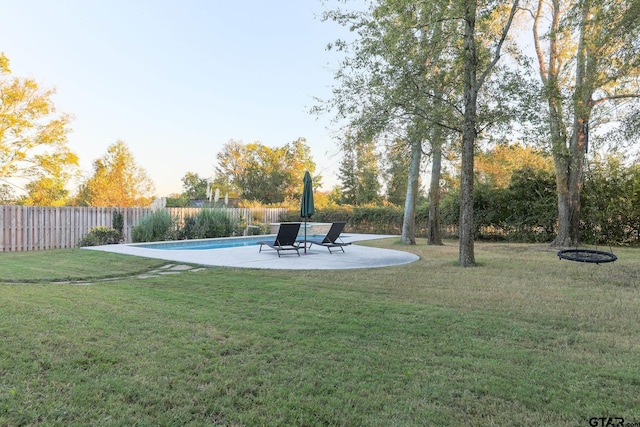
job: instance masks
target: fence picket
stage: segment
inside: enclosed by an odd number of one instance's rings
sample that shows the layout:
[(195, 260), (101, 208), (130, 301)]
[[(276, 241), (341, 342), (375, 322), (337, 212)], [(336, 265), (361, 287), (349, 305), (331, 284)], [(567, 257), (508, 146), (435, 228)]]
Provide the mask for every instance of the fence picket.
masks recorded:
[[(114, 208), (92, 207), (44, 207), (0, 205), (0, 252), (11, 252), (71, 248), (77, 247), (79, 242), (85, 234), (95, 227), (112, 227), (113, 211), (121, 211), (124, 220), (123, 239), (127, 243), (131, 242), (132, 228), (139, 223), (142, 218), (153, 211), (149, 208)], [(247, 225), (251, 222), (273, 223), (278, 222), (280, 215), (287, 212), (287, 208), (227, 208), (227, 213), (237, 221), (242, 221)], [(204, 208), (164, 208), (181, 225), (184, 221), (185, 217), (195, 215)]]

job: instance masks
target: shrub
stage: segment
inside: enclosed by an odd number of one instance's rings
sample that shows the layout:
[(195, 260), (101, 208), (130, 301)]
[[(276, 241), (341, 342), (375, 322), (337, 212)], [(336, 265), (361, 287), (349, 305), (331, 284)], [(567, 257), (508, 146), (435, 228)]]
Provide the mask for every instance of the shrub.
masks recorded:
[(182, 195), (182, 196), (174, 198), (170, 197), (167, 197), (165, 207), (169, 208), (172, 207), (185, 207), (188, 205), (189, 199), (186, 195)]
[(110, 244), (115, 244), (119, 243), (122, 238), (122, 234), (117, 230), (113, 228), (101, 227), (96, 227), (91, 229), (88, 233), (84, 235), (78, 244), (80, 247), (93, 246), (105, 245)]
[[(402, 226), (403, 209), (395, 206), (354, 207), (349, 205), (344, 205), (334, 208), (328, 208), (316, 211), (316, 214), (311, 218), (310, 222), (333, 223), (331, 222), (343, 221), (347, 222), (347, 228), (349, 232), (356, 233), (395, 234), (400, 234)], [(291, 211), (280, 217), (280, 222), (302, 222), (299, 210)]]
[(582, 223), (581, 240), (600, 244), (607, 243), (626, 244), (640, 244), (640, 163), (636, 163), (626, 167), (626, 159), (618, 154), (611, 154), (602, 158), (597, 156), (586, 172), (581, 214)]
[(119, 232), (121, 236), (124, 234), (124, 221), (122, 213), (119, 211), (114, 211), (112, 217), (112, 227)]
[(255, 223), (251, 225), (253, 226), (248, 227), (248, 230), (247, 235), (251, 236), (256, 235), (262, 235), (269, 234), (270, 232), (270, 224), (256, 223)]
[[(513, 241), (536, 242), (543, 242), (550, 241), (554, 236), (557, 219), (557, 197), (555, 191), (555, 178), (553, 172), (529, 168), (514, 170), (507, 188), (496, 188), (483, 182), (478, 182), (474, 187), (474, 238), (485, 240), (500, 240), (505, 239)], [(444, 228), (449, 228), (457, 225), (459, 220), (460, 202), (459, 188), (442, 196), (440, 207), (441, 222)]]
[(198, 232), (198, 228), (196, 216), (192, 215), (193, 216), (188, 216), (184, 217), (183, 224), (177, 231), (177, 239), (179, 240), (190, 239), (194, 239)]
[(395, 206), (382, 206), (378, 207), (358, 207), (354, 208), (350, 219), (351, 225), (350, 230), (361, 233), (384, 234), (401, 234), (403, 217), (403, 209)]
[(178, 239), (193, 239), (223, 237), (228, 237), (239, 233), (239, 224), (223, 209), (204, 209), (194, 216), (185, 217), (184, 224), (178, 232)]
[(148, 242), (169, 240), (173, 240), (174, 234), (174, 220), (168, 212), (162, 210), (158, 210), (145, 217), (143, 217), (138, 225), (133, 227), (132, 232), (132, 238), (133, 242)]

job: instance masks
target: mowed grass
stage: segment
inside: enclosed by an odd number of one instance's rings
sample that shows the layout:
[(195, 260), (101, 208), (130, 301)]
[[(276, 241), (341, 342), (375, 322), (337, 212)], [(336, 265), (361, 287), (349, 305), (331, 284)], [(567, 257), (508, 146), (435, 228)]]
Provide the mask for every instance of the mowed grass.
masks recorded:
[[(626, 423), (640, 422), (640, 249), (614, 249), (620, 261), (599, 266), (558, 260), (553, 251), (542, 245), (476, 244), (477, 268), (457, 267), (457, 244), (407, 247), (389, 238), (366, 244), (414, 252), (422, 256), (419, 262), (390, 268), (334, 271), (270, 271), (217, 268), (144, 279), (135, 274), (167, 262), (84, 250), (39, 252), (27, 254), (0, 254), (0, 365), (0, 425), (119, 426), (284, 425), (315, 426), (491, 426), (587, 426), (591, 417), (624, 417)], [(68, 278), (95, 280), (90, 286), (47, 282)], [(119, 279), (97, 282), (98, 277)], [(42, 263), (57, 266), (50, 271)]]
[(99, 252), (83, 249), (67, 249), (63, 250), (55, 250), (28, 252), (18, 252), (0, 253), (0, 283), (45, 283), (67, 281), (84, 281), (96, 279), (108, 279), (133, 275), (145, 272), (166, 264), (166, 261), (138, 257), (134, 258), (106, 252)]

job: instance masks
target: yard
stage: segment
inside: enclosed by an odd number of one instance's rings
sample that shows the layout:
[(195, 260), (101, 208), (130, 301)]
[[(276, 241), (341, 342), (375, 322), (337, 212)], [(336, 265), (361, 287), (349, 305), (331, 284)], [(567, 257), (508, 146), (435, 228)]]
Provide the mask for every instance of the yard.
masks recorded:
[(137, 275), (167, 263), (163, 261), (79, 249), (0, 254), (0, 425), (119, 426), (285, 425), (316, 426), (491, 426), (563, 426), (590, 425), (590, 418), (623, 417), (626, 424), (640, 423), (640, 249), (614, 248), (618, 262), (596, 266), (559, 260), (545, 245), (476, 243), (477, 268), (457, 267), (457, 242), (440, 247), (404, 246), (391, 238), (363, 244), (410, 251), (422, 256), (420, 262), (378, 269), (329, 271), (274, 271), (214, 268), (140, 279)]

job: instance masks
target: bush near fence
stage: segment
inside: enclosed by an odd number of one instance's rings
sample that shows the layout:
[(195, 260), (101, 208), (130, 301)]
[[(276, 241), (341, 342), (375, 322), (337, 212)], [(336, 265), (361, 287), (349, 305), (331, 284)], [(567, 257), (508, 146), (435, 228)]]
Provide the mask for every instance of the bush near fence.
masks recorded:
[[(372, 234), (385, 234), (400, 235), (402, 229), (403, 209), (397, 206), (365, 207), (339, 206), (339, 207), (316, 210), (315, 215), (311, 218), (311, 222), (330, 223), (344, 220), (347, 224), (345, 228), (345, 232)], [(298, 221), (302, 221), (299, 210), (289, 210), (287, 214), (281, 217), (282, 222)]]
[[(346, 232), (355, 233), (401, 235), (404, 213), (403, 208), (394, 205), (375, 207), (356, 207), (343, 205), (341, 206), (317, 210), (311, 221), (323, 223), (330, 223), (344, 220), (347, 224), (345, 228)], [(428, 225), (428, 203), (417, 207), (415, 223), (416, 227), (416, 237), (426, 237)], [(456, 236), (456, 225), (442, 225), (442, 236), (447, 238)], [(291, 210), (281, 217), (283, 221), (301, 221), (299, 211)]]

